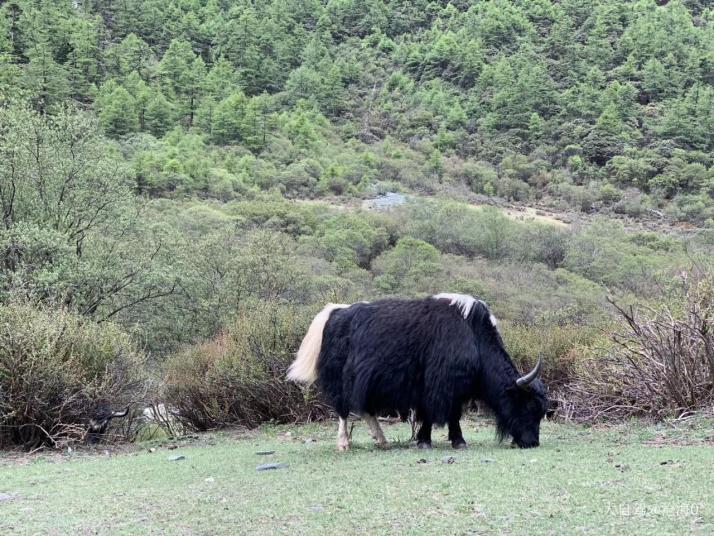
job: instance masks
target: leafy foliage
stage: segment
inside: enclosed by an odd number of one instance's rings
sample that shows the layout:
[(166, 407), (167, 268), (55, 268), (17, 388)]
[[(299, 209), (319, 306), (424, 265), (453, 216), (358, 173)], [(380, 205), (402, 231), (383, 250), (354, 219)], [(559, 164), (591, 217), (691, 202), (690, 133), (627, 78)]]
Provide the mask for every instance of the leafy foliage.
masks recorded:
[(145, 356), (135, 348), (129, 337), (110, 323), (100, 325), (64, 311), (38, 309), (22, 304), (0, 305), (0, 446), (17, 445), (29, 449), (45, 445), (57, 447), (84, 438), (89, 420), (95, 417), (97, 408), (105, 404), (117, 410), (142, 397), (146, 378)]
[[(408, 187), (430, 191), (456, 181), (478, 192), (516, 200), (554, 196), (584, 210), (607, 210), (612, 206), (575, 198), (558, 183), (609, 183), (611, 188), (636, 187), (662, 206), (678, 195), (698, 196), (696, 201), (668, 212), (670, 218), (704, 222), (711, 218), (712, 126), (714, 16), (698, 3), (606, 0), (593, 7), (585, 1), (527, 3), (512, 1), (457, 3), (426, 0), (416, 5), (406, 2), (303, 2), (293, 5), (282, 0), (195, 2), (157, 0), (89, 3), (77, 9), (70, 4), (15, 0), (0, 7), (0, 101), (18, 96), (39, 112), (50, 112), (71, 100), (93, 108), (106, 135), (123, 141), (139, 132), (164, 139), (177, 128), (190, 131), (210, 146), (241, 146), (272, 176), (241, 177), (234, 160), (214, 151), (198, 180), (181, 180), (191, 174), (158, 146), (133, 156), (153, 159), (157, 165), (134, 176), (139, 187), (151, 183), (153, 194), (200, 193), (223, 199), (242, 196), (248, 187), (279, 188), (292, 195), (307, 196), (363, 190), (379, 175)], [(391, 171), (394, 149), (413, 160), (406, 172)], [(536, 173), (511, 173), (509, 163), (515, 156)], [(465, 174), (451, 174), (443, 157), (465, 167), (480, 163)], [(694, 181), (692, 163), (701, 166)], [(177, 178), (164, 180), (168, 169)]]
[(165, 397), (182, 422), (194, 429), (206, 430), (233, 424), (253, 426), (265, 421), (290, 422), (310, 419), (323, 415), (325, 410), (313, 395), (305, 394), (296, 385), (283, 381), (286, 371), (300, 342), (306, 325), (305, 318), (294, 310), (277, 306), (274, 302), (252, 303), (250, 311), (239, 313), (230, 329), (211, 341), (187, 348), (170, 358), (166, 364)]

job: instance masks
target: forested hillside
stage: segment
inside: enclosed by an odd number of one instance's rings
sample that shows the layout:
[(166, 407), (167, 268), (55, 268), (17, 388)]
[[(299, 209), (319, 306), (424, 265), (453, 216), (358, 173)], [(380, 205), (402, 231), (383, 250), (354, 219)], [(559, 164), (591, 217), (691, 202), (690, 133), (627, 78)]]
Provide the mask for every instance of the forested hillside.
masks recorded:
[[(0, 440), (33, 448), (44, 437), (3, 437), (2, 430), (42, 421), (46, 430), (68, 415), (65, 406), (38, 406), (37, 392), (48, 394), (44, 402), (72, 398), (78, 423), (88, 415), (85, 402), (110, 399), (117, 405), (159, 391), (195, 428), (314, 416), (315, 407), (297, 387), (284, 383), (284, 372), (311, 317), (325, 304), (450, 291), (478, 295), (490, 304), (516, 363), (529, 367), (537, 353), (546, 359), (545, 376), (571, 416), (650, 414), (658, 417), (705, 404), (712, 397), (707, 354), (714, 252), (714, 11), (705, 0), (654, 1), (516, 0), (471, 1), (285, 0), (8, 0), (0, 3)], [(612, 343), (623, 323), (606, 298), (643, 304), (643, 314), (705, 319), (688, 363), (639, 362)], [(390, 191), (403, 193), (408, 202), (389, 211), (360, 209), (362, 200)], [(648, 384), (660, 386), (654, 402), (631, 386), (643, 370)], [(517, 205), (548, 211), (534, 221), (518, 219)], [(688, 365), (692, 386), (669, 381)], [(509, 212), (483, 205), (512, 205)]]
[(0, 13), (0, 100), (21, 100), (42, 113), (70, 104), (93, 111), (106, 135), (121, 142), (123, 158), (130, 162), (132, 186), (151, 195), (200, 194), (229, 200), (276, 187), (288, 197), (361, 192), (377, 183), (429, 192), (460, 187), (513, 200), (545, 200), (586, 211), (608, 210), (637, 216), (662, 207), (670, 218), (704, 222), (714, 217), (712, 155), (714, 144), (714, 13), (705, 1), (473, 1), (408, 1), (229, 0), (4, 1)]

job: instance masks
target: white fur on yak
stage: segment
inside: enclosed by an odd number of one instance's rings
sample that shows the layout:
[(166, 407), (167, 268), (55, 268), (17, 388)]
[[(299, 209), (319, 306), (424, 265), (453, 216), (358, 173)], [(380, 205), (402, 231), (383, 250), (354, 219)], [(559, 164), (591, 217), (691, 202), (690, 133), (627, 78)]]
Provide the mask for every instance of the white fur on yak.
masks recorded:
[(296, 359), (288, 369), (287, 378), (293, 381), (309, 384), (313, 383), (317, 378), (317, 362), (320, 352), (324, 328), (331, 314), (334, 310), (346, 308), (351, 305), (345, 304), (336, 304), (330, 303), (325, 306), (320, 313), (315, 316), (298, 350)]
[[(450, 306), (457, 306), (460, 310), (464, 318), (468, 318), (471, 311), (476, 303), (479, 302), (486, 306), (485, 302), (477, 299), (472, 296), (468, 295), (453, 293), (441, 293), (433, 296), (434, 299), (441, 299), (450, 300)], [(497, 326), (497, 320), (491, 313), (490, 318), (491, 323), (494, 327)]]

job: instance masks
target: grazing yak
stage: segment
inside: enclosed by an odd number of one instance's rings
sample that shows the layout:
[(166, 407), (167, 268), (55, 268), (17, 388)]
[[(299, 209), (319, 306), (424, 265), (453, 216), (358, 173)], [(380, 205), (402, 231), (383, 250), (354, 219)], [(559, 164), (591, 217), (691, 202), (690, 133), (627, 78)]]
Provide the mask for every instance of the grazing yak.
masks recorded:
[(288, 372), (288, 379), (308, 384), (316, 382), (338, 414), (339, 422), (337, 445), (339, 450), (348, 450), (347, 418), (350, 412), (361, 415), (367, 423), (377, 444), (384, 447), (387, 443), (376, 417), (382, 411), (397, 411), (403, 416), (413, 409), (421, 425), (417, 437), (419, 448), (431, 448), (431, 427), (448, 425), (448, 437), (455, 449), (466, 446), (459, 423), (464, 403), (474, 400), (481, 401), (491, 409), (495, 416), (499, 441), (511, 436), (514, 444), (522, 448), (538, 447), (540, 423), (547, 410), (546, 386), (537, 378), (541, 365), (541, 359), (529, 373), (520, 375), (505, 349), (494, 318), (484, 302), (471, 296), (456, 294), (440, 294), (423, 299), (411, 300), (390, 299), (349, 305), (328, 304), (313, 320)]
[(87, 441), (91, 444), (98, 443), (103, 437), (112, 419), (125, 417), (129, 411), (129, 406), (123, 411), (119, 412), (113, 411), (107, 402), (102, 402), (97, 405), (93, 413), (94, 416), (89, 420), (87, 432)]

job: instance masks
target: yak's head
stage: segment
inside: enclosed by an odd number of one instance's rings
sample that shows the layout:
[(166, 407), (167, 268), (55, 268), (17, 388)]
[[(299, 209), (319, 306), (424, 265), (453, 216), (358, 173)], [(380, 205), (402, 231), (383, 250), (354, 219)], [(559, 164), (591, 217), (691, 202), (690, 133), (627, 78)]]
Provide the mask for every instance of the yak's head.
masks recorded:
[(521, 448), (530, 448), (539, 446), (539, 432), (541, 420), (545, 417), (548, 407), (545, 385), (538, 377), (542, 363), (540, 357), (533, 370), (515, 380), (513, 384), (507, 388), (505, 394), (506, 400), (502, 407), (502, 412), (497, 418), (497, 428), (500, 439), (509, 436), (513, 438), (513, 444)]
[(129, 409), (128, 405), (125, 410), (120, 412), (113, 411), (107, 403), (100, 403), (95, 409), (93, 413), (93, 417), (89, 420), (87, 434), (87, 441), (92, 444), (99, 442), (105, 433), (112, 419), (124, 417), (128, 414)]

